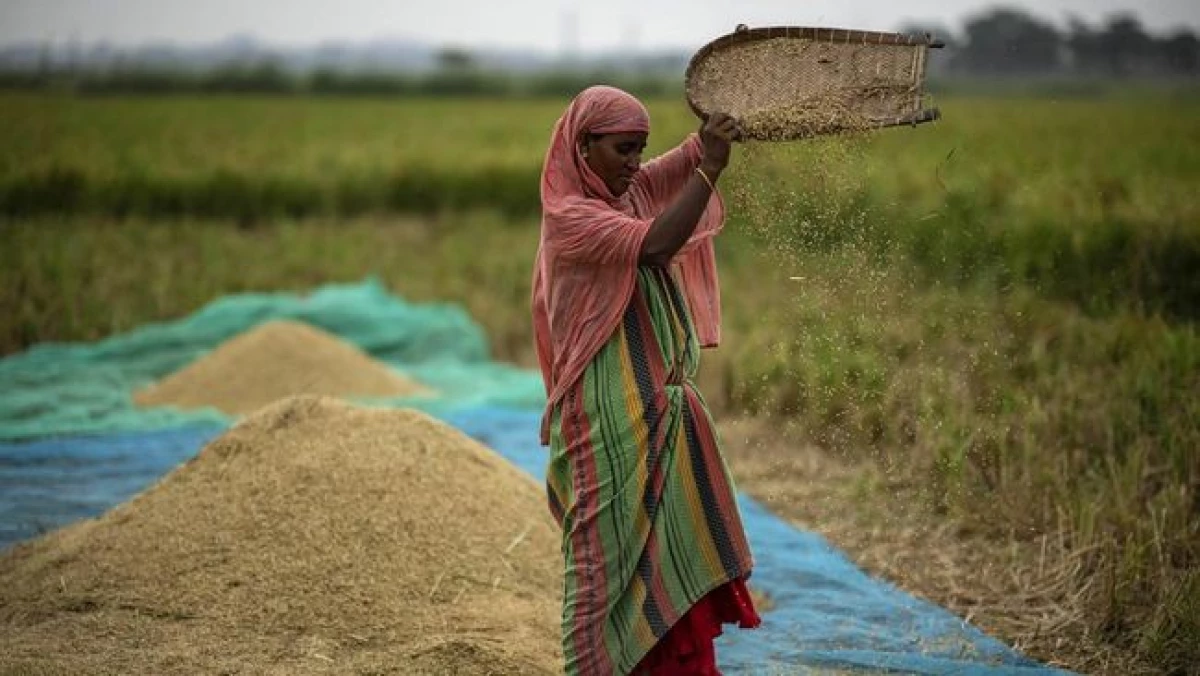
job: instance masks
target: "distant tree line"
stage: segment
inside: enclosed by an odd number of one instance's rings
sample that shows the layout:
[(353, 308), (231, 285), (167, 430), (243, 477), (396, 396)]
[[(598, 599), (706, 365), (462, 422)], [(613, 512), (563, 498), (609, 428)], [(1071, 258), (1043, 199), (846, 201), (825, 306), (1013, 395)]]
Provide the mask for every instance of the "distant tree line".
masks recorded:
[(359, 72), (322, 68), (306, 73), (292, 73), (271, 59), (257, 62), (230, 64), (220, 68), (198, 72), (175, 69), (142, 67), (84, 71), (43, 70), (39, 72), (23, 71), (0, 72), (0, 89), (57, 89), (86, 94), (223, 94), (251, 93), (284, 95), (305, 94), (340, 96), (572, 96), (582, 89), (597, 82), (611, 83), (641, 96), (653, 97), (682, 91), (681, 78), (658, 73), (645, 75), (625, 70), (569, 70), (520, 73), (489, 69), (480, 64), (458, 67), (441, 66), (427, 73), (404, 73), (373, 71)]
[[(251, 62), (236, 62), (203, 71), (145, 64), (71, 69), (48, 64), (32, 69), (0, 70), (0, 89), (58, 89), (97, 94), (250, 93), (379, 96), (397, 95), (430, 96), (570, 96), (592, 83), (608, 82), (645, 97), (680, 92), (683, 78), (676, 69), (657, 67), (637, 68), (571, 67), (518, 73), (491, 66), (464, 49), (445, 49), (437, 56), (435, 69), (425, 72), (365, 71), (319, 68), (305, 74), (291, 71), (278, 61), (261, 57)], [(931, 33), (946, 43), (946, 50), (930, 61), (929, 78), (976, 77), (1115, 79), (1168, 79), (1195, 81), (1200, 75), (1200, 40), (1192, 30), (1182, 28), (1165, 35), (1150, 34), (1134, 14), (1116, 14), (1097, 27), (1073, 17), (1064, 30), (1021, 10), (1000, 7), (969, 17), (957, 33), (935, 23), (914, 22), (901, 28), (902, 33)]]
[(996, 8), (968, 18), (960, 32), (949, 31), (935, 23), (915, 23), (902, 28), (903, 33), (932, 33), (947, 43), (946, 58), (937, 60), (937, 72), (987, 76), (1021, 76), (1070, 75), (1095, 78), (1195, 78), (1200, 75), (1200, 40), (1191, 29), (1181, 28), (1165, 35), (1151, 35), (1135, 15), (1127, 13), (1112, 15), (1102, 25), (1093, 26), (1077, 18), (1069, 19), (1065, 31), (1024, 11), (1008, 8)]
[(425, 72), (370, 70), (318, 67), (306, 73), (289, 70), (282, 62), (270, 58), (233, 62), (207, 70), (141, 64), (103, 68), (70, 68), (48, 64), (35, 69), (0, 70), (0, 89), (54, 89), (87, 94), (225, 94), (250, 93), (287, 95), (302, 94), (345, 96), (393, 96), (398, 95), (443, 97), (474, 96), (572, 96), (593, 83), (603, 82), (619, 86), (639, 96), (652, 97), (681, 92), (683, 84), (679, 74), (660, 65), (644, 69), (628, 66), (607, 66), (603, 63), (519, 72), (494, 66), (460, 48), (445, 48), (436, 55), (434, 68)]
[(48, 58), (36, 67), (6, 68), (0, 61), (0, 89), (48, 89), (90, 94), (235, 94), (239, 93), (374, 96), (404, 95), (419, 96), (572, 96), (595, 82), (611, 83), (641, 96), (653, 97), (682, 91), (682, 81), (676, 69), (655, 58), (635, 58), (614, 65), (600, 61), (553, 68), (515, 70), (490, 64), (487, 60), (461, 48), (446, 48), (435, 54), (435, 67), (425, 71), (368, 69), (320, 66), (301, 73), (278, 58), (260, 55), (252, 59), (232, 60), (220, 66), (206, 69), (177, 65), (117, 62), (104, 66), (74, 66)]

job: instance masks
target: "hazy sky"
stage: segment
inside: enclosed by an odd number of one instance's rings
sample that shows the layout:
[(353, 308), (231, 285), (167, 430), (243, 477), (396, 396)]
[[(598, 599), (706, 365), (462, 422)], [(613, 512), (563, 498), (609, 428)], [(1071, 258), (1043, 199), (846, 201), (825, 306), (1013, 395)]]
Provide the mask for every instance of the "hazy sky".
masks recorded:
[[(211, 42), (236, 34), (250, 34), (277, 45), (308, 45), (328, 40), (362, 41), (377, 38), (403, 37), (468, 46), (514, 46), (556, 51), (571, 43), (586, 51), (619, 47), (695, 47), (743, 22), (752, 25), (816, 25), (893, 31), (904, 19), (933, 19), (958, 30), (964, 16), (1000, 3), (991, 0), (591, 0), (317, 0), (0, 0), (0, 43), (77, 39), (85, 43), (104, 40), (126, 45), (165, 40), (187, 43)], [(1200, 29), (1200, 0), (1003, 0), (1003, 4), (1020, 7), (1060, 24), (1072, 13), (1095, 24), (1113, 12), (1134, 9), (1152, 32), (1180, 26)]]

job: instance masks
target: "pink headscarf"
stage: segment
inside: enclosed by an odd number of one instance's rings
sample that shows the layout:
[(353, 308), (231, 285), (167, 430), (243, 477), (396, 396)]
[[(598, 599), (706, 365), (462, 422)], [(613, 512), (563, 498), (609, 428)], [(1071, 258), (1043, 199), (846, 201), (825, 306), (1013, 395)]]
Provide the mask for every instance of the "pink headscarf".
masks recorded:
[[(612, 87), (596, 86), (584, 90), (572, 102), (554, 127), (541, 178), (542, 226), (533, 279), (532, 310), (536, 348), (548, 396), (547, 410), (542, 422), (541, 442), (548, 444), (550, 412), (612, 336), (633, 294), (641, 247), (654, 219), (670, 205), (702, 159), (702, 146), (694, 133), (675, 149), (641, 167), (625, 195), (615, 197), (601, 178), (592, 171), (578, 150), (582, 133), (649, 133), (649, 116), (644, 106), (630, 94)], [(716, 347), (720, 336), (719, 292), (712, 239), (722, 228), (725, 208), (715, 191), (690, 240), (672, 261), (689, 306), (701, 346)]]

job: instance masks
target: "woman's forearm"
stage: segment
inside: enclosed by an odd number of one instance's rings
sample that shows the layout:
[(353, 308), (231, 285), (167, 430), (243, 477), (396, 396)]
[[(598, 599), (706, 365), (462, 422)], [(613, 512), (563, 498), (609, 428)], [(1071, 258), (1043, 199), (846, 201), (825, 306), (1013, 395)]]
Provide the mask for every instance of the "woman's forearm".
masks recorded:
[[(692, 235), (709, 201), (712, 192), (709, 185), (700, 174), (694, 171), (672, 204), (657, 218), (653, 221), (642, 245), (639, 262), (646, 265), (666, 266), (677, 252), (685, 245)], [(702, 162), (700, 168), (714, 185), (721, 172), (721, 169)]]

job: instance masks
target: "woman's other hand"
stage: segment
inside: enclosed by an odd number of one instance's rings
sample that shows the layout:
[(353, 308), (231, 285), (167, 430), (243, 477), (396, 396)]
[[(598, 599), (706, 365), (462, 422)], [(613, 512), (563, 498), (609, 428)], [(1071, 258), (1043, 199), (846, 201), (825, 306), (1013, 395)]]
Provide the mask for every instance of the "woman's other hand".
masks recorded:
[(703, 157), (700, 166), (708, 173), (719, 173), (727, 166), (730, 156), (732, 142), (740, 136), (740, 128), (736, 119), (729, 115), (717, 112), (710, 115), (703, 123), (699, 133), (703, 148)]

